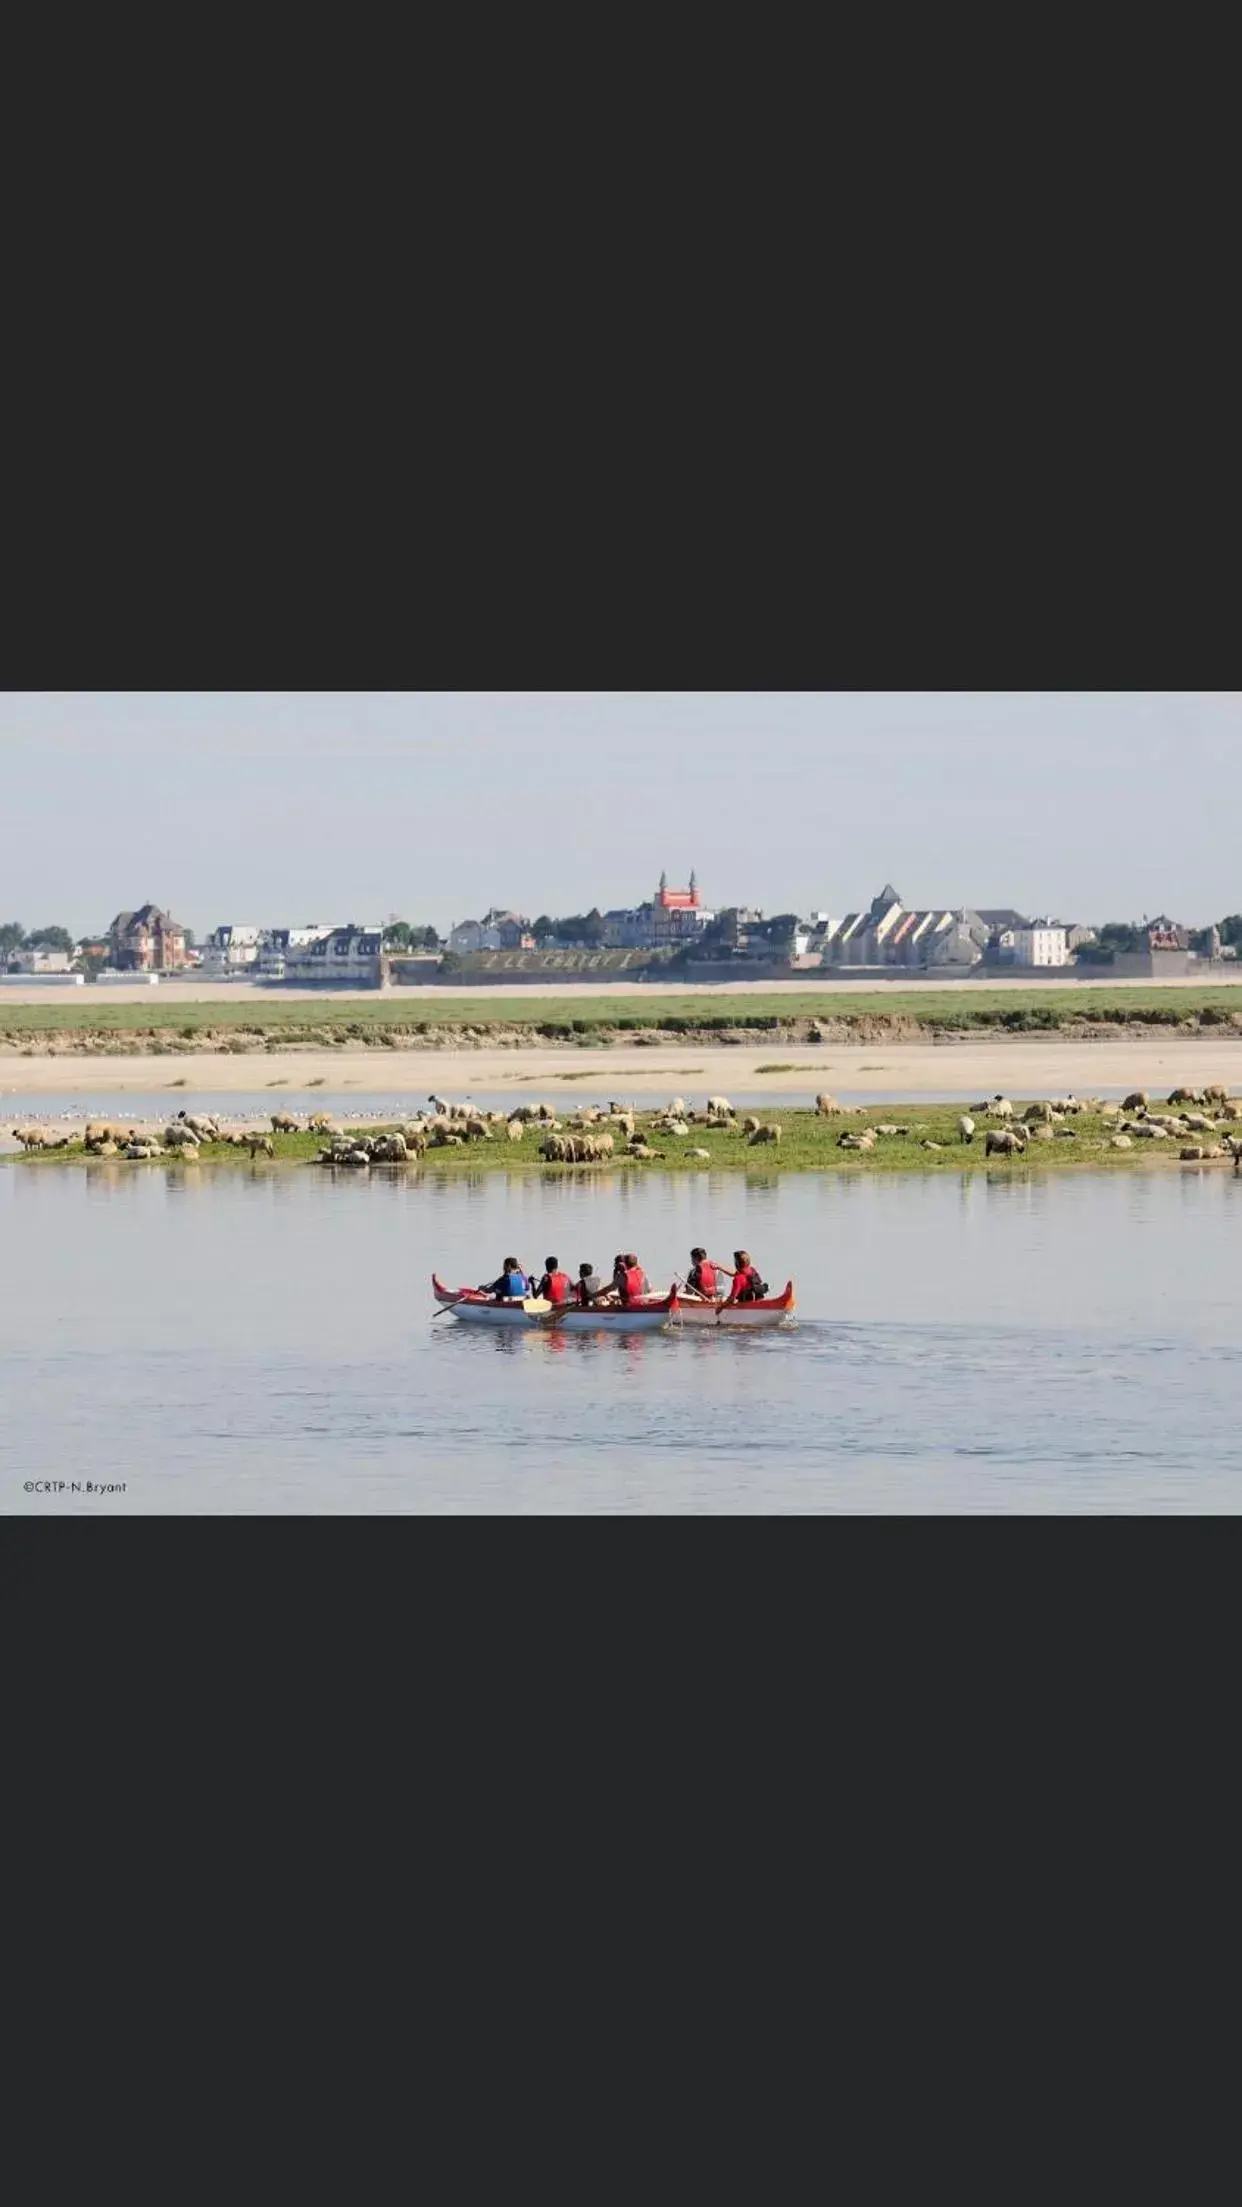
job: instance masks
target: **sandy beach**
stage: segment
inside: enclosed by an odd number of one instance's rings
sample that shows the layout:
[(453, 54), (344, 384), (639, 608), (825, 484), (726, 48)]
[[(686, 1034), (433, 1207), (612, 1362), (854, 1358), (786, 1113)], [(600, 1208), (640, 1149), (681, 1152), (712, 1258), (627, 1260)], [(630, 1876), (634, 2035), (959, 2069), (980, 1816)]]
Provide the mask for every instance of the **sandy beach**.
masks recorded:
[[(276, 1084), (293, 1091), (320, 1085), (339, 1092), (453, 1095), (512, 1090), (517, 1100), (535, 1087), (556, 1096), (596, 1099), (761, 1091), (776, 1096), (828, 1089), (848, 1100), (853, 1091), (900, 1097), (934, 1096), (970, 1101), (999, 1091), (1023, 1098), (1062, 1090), (1084, 1095), (1138, 1087), (1161, 1088), (1219, 1082), (1242, 1094), (1242, 1041), (1171, 1035), (1164, 1031), (1143, 1040), (978, 1039), (948, 1043), (895, 1043), (808, 1051), (779, 1045), (699, 1049), (683, 1043), (578, 1051), (523, 1049), (198, 1053), (177, 1057), (0, 1055), (0, 1096), (80, 1094), (250, 1091)], [(789, 1064), (785, 1072), (761, 1074), (759, 1067), (776, 1062)]]

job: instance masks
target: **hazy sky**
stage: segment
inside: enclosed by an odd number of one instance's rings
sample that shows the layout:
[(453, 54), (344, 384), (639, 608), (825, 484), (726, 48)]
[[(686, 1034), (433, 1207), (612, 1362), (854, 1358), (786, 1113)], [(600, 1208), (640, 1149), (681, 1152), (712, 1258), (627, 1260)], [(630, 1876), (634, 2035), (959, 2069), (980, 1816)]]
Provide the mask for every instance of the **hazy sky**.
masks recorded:
[(0, 699), (0, 918), (89, 930), (149, 898), (201, 933), (225, 920), (269, 924), (401, 917), (442, 926), (498, 903), (534, 914), (635, 903), (650, 894), (662, 868), (680, 886), (695, 866), (706, 902), (841, 913), (865, 903), (890, 879), (908, 904), (1005, 905), (1087, 921), (1165, 912), (1194, 923), (1242, 909), (1242, 693), (162, 693), (11, 693)]

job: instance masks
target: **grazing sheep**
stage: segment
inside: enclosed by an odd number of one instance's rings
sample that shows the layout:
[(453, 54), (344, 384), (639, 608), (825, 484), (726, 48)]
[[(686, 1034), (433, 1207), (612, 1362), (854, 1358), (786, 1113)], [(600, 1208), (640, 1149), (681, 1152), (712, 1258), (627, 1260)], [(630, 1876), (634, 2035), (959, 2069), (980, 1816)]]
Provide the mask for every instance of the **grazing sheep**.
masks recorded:
[(299, 1121), (293, 1115), (286, 1113), (272, 1113), (271, 1118), (271, 1126), (274, 1133), (294, 1134), (300, 1131)]
[(706, 1111), (710, 1117), (730, 1119), (734, 1116), (733, 1108), (729, 1099), (722, 1096), (707, 1097), (706, 1104)]
[(697, 1160), (710, 1162), (711, 1154), (708, 1150), (700, 1147), (692, 1147), (684, 1153), (687, 1157)]
[(1132, 1137), (1124, 1132), (1111, 1137), (1109, 1146), (1115, 1150), (1128, 1150), (1133, 1147)]
[(490, 1141), (494, 1138), (490, 1128), (484, 1118), (478, 1115), (474, 1115), (467, 1118), (464, 1123), (464, 1129), (467, 1140), (481, 1140)]
[(1135, 1112), (1146, 1109), (1150, 1100), (1148, 1091), (1139, 1090), (1133, 1092), (1124, 1098), (1121, 1108), (1127, 1112)]
[(1242, 1166), (1242, 1138), (1230, 1137), (1226, 1136), (1222, 1146), (1227, 1154), (1234, 1160), (1235, 1168)]
[(521, 1142), (524, 1138), (525, 1127), (522, 1121), (514, 1117), (507, 1122), (507, 1137), (510, 1143)]
[(1014, 1115), (1014, 1107), (1012, 1102), (998, 1093), (985, 1108), (988, 1116), (1005, 1120), (1011, 1120)]
[(274, 1144), (270, 1136), (255, 1133), (242, 1136), (243, 1144), (253, 1159), (261, 1154), (269, 1158), (275, 1157)]
[(940, 1151), (942, 1146), (939, 1142), (930, 1139), (926, 1139), (920, 1144), (924, 1149), (930, 1151)]
[(1051, 1122), (1054, 1117), (1054, 1107), (1049, 1101), (1036, 1101), (1028, 1106), (1023, 1115), (1025, 1122), (1031, 1125), (1042, 1122)]
[(680, 1097), (674, 1097), (665, 1108), (666, 1116), (682, 1119), (687, 1118), (687, 1106), (685, 1100)]
[(748, 1147), (766, 1143), (779, 1144), (782, 1137), (782, 1131), (779, 1125), (773, 1124), (761, 1125), (748, 1137)]
[(1024, 1155), (1026, 1144), (1020, 1134), (1014, 1129), (987, 1129), (985, 1136), (985, 1157), (995, 1154), (1006, 1155)]
[(742, 1120), (741, 1131), (744, 1136), (750, 1137), (759, 1130), (761, 1123), (759, 1119), (752, 1115), (748, 1115)]
[(815, 1110), (818, 1115), (828, 1117), (836, 1115), (840, 1112), (840, 1106), (834, 1097), (827, 1093), (821, 1093), (815, 1097)]
[(198, 1147), (198, 1139), (190, 1128), (179, 1121), (165, 1127), (162, 1138), (164, 1147), (168, 1149), (185, 1148), (189, 1146)]

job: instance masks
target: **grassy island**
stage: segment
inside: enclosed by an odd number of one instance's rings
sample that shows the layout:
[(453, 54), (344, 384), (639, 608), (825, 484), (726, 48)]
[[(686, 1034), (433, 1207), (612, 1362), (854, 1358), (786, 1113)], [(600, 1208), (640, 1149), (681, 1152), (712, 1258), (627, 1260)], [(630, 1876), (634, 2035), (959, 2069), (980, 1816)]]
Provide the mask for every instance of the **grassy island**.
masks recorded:
[[(986, 1136), (1007, 1124), (957, 1103), (902, 1107), (889, 1103), (824, 1117), (807, 1110), (764, 1110), (762, 1125), (779, 1129), (780, 1139), (751, 1143), (740, 1118), (736, 1128), (692, 1126), (684, 1136), (661, 1129), (657, 1113), (637, 1113), (635, 1130), (653, 1154), (648, 1159), (628, 1156), (619, 1132), (613, 1156), (593, 1163), (547, 1161), (540, 1153), (547, 1129), (531, 1122), (521, 1141), (509, 1141), (504, 1124), (491, 1128), (492, 1139), (471, 1140), (460, 1147), (434, 1148), (403, 1163), (373, 1163), (367, 1170), (395, 1175), (467, 1178), (494, 1171), (550, 1175), (725, 1171), (764, 1176), (811, 1171), (859, 1173), (994, 1171), (1009, 1174), (1034, 1171), (1168, 1169), (1203, 1162), (1205, 1169), (1238, 1169), (1224, 1144), (1242, 1133), (1242, 1121), (1155, 1139), (1132, 1135), (1127, 1146), (1115, 1147), (1119, 1116), (1096, 1109), (1026, 1128), (1028, 1145), (1022, 1154), (988, 1154)], [(207, 1166), (262, 1171), (296, 1165), (343, 1172), (365, 1168), (322, 1165), (323, 1133), (271, 1133), (272, 1155), (205, 1140), (191, 1163), (173, 1148), (150, 1160), (92, 1157), (77, 1138), (68, 1147), (9, 1155), (2, 1162), (39, 1169), (68, 1164), (125, 1174), (158, 1168), (200, 1172)], [(350, 1129), (350, 1137), (388, 1132), (392, 1122), (375, 1121)], [(966, 1107), (977, 1127), (971, 1141), (962, 1140), (958, 1124)], [(1221, 1148), (1220, 1157), (1185, 1160), (1183, 1150)], [(870, 1138), (872, 1147), (842, 1146), (841, 1136)], [(585, 1129), (587, 1137), (609, 1131), (609, 1120)], [(569, 1113), (560, 1120), (562, 1132), (573, 1133)], [(1014, 1101), (1015, 1126), (1026, 1107)]]

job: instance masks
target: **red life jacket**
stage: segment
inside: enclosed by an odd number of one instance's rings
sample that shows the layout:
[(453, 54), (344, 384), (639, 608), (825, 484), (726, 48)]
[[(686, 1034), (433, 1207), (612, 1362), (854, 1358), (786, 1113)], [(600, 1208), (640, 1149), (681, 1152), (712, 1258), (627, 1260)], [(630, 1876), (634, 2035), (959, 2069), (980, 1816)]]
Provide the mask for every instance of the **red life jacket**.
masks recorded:
[(715, 1298), (717, 1285), (715, 1268), (708, 1260), (704, 1260), (696, 1266), (692, 1278), (692, 1282), (704, 1297)]
[(763, 1283), (756, 1266), (751, 1265), (738, 1272), (734, 1277), (732, 1293), (735, 1300), (745, 1293), (757, 1298), (761, 1296)]
[(561, 1270), (547, 1275), (547, 1299), (554, 1304), (562, 1304), (567, 1300), (571, 1283), (568, 1275)]
[(623, 1297), (627, 1301), (636, 1301), (642, 1299), (644, 1292), (644, 1277), (640, 1266), (626, 1268), (624, 1275)]

